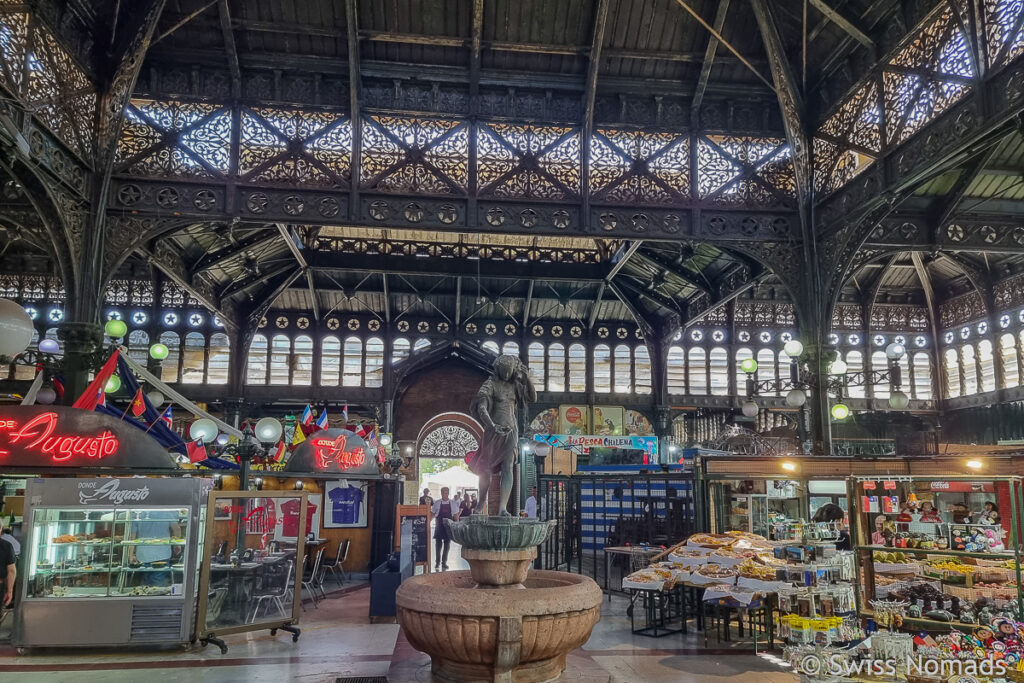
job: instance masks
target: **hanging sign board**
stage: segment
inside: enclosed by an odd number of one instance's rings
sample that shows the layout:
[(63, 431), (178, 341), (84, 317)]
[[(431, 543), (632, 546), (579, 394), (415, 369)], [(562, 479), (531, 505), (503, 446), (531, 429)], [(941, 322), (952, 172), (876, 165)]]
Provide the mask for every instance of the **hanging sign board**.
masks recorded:
[(316, 432), (296, 447), (283, 471), (288, 472), (317, 472), (340, 473), (350, 476), (362, 475), (367, 476), (378, 475), (377, 453), (368, 447), (363, 439), (350, 430), (334, 428)]
[(958, 492), (962, 493), (979, 492), (983, 492), (990, 493), (995, 491), (994, 483), (990, 482), (966, 481), (932, 481), (930, 484), (930, 490), (934, 492)]
[(640, 450), (651, 456), (652, 462), (658, 451), (658, 437), (627, 436), (578, 435), (562, 434), (535, 434), (534, 440), (550, 444), (552, 447), (565, 449), (578, 448), (585, 450), (591, 448), (611, 448)]
[(90, 467), (107, 468), (176, 469), (175, 459), (157, 441), (139, 429), (115, 417), (102, 413), (62, 406), (2, 406), (0, 410), (0, 467)]

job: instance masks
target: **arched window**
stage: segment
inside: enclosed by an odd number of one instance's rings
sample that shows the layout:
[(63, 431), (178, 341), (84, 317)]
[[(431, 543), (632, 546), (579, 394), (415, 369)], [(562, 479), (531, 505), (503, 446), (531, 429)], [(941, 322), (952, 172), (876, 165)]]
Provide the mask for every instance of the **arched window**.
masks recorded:
[(684, 350), (678, 346), (671, 346), (667, 356), (667, 366), (666, 370), (667, 374), (668, 392), (671, 394), (686, 394), (686, 388), (685, 382), (686, 372), (686, 363)]
[(429, 339), (421, 337), (416, 340), (413, 347), (413, 351), (416, 352), (430, 347), (431, 343)]
[(568, 350), (569, 391), (576, 392), (586, 392), (586, 351), (584, 345), (576, 343), (570, 346)]
[(1018, 387), (1020, 382), (1016, 348), (1016, 340), (1012, 334), (1008, 333), (1000, 336), (1000, 350), (1004, 370), (1005, 388)]
[(267, 378), (268, 342), (266, 337), (262, 334), (254, 334), (247, 357), (246, 370), (246, 383), (249, 384), (259, 385), (266, 384)]
[[(324, 386), (338, 386), (340, 382), (341, 364), (341, 343), (339, 339), (332, 334), (323, 338), (321, 344), (321, 361), (320, 384)], [(408, 341), (403, 339), (401, 340), (395, 340), (396, 345), (399, 341), (405, 341), (407, 352)]]
[(134, 330), (129, 333), (128, 340), (128, 356), (143, 366), (147, 364), (149, 356), (149, 336), (147, 332), (143, 330)]
[(728, 386), (729, 380), (728, 353), (724, 348), (716, 347), (711, 350), (709, 355), (710, 371), (710, 390), (712, 395), (728, 395), (729, 388)]
[[(775, 356), (774, 352), (770, 349), (759, 349), (756, 359), (758, 364), (757, 377), (759, 381), (773, 381), (776, 379)], [(767, 391), (762, 394), (768, 396), (776, 396), (778, 392)]]
[(632, 354), (629, 346), (621, 344), (614, 348), (614, 380), (615, 392), (620, 393), (628, 393), (632, 391), (632, 379), (631, 358)]
[(561, 392), (565, 391), (565, 351), (564, 347), (560, 342), (549, 345), (547, 352), (548, 356), (548, 368), (547, 385), (548, 391)]
[(204, 382), (205, 348), (205, 337), (199, 332), (190, 332), (185, 337), (182, 362), (182, 373), (181, 382), (185, 384), (200, 384)]
[(289, 384), (290, 378), (289, 368), (291, 349), (290, 339), (284, 335), (276, 335), (271, 339), (270, 354), (270, 385), (285, 385)]
[(312, 382), (313, 354), (313, 341), (311, 337), (306, 335), (298, 335), (294, 341), (293, 356), (291, 361), (292, 367), (292, 385), (305, 386), (310, 386)]
[(162, 381), (174, 383), (178, 381), (179, 377), (180, 345), (180, 338), (175, 332), (163, 332), (160, 337), (160, 342), (166, 346), (168, 350), (168, 354), (166, 358), (160, 362), (161, 368), (160, 377)]
[(611, 389), (611, 350), (606, 344), (599, 344), (594, 347), (593, 352), (593, 383), (594, 391), (598, 393), (610, 393)]
[(517, 342), (513, 342), (505, 342), (502, 347), (502, 354), (505, 355), (519, 356), (519, 345)]
[[(888, 363), (886, 355), (884, 351), (874, 351), (871, 356), (871, 364), (873, 372), (879, 372), (883, 371), (888, 367)], [(874, 397), (884, 399), (890, 397), (890, 385), (889, 381), (878, 381), (873, 385)]]
[(638, 345), (634, 351), (635, 373), (635, 388), (634, 390), (636, 394), (650, 394), (652, 390), (652, 380), (650, 359), (646, 345)]
[(927, 400), (932, 398), (932, 387), (931, 368), (929, 355), (925, 352), (918, 352), (913, 355), (914, 397), (921, 400)]
[(958, 354), (956, 349), (952, 348), (948, 348), (944, 354), (944, 369), (946, 377), (946, 398), (952, 398), (959, 397), (962, 390), (960, 380)]
[(691, 347), (688, 353), (688, 361), (689, 393), (693, 395), (705, 395), (708, 391), (707, 358), (705, 350), (699, 347)]
[(207, 384), (227, 384), (228, 380), (230, 361), (230, 340), (227, 334), (219, 332), (211, 335), (210, 341), (207, 377)]
[(408, 339), (399, 337), (393, 340), (392, 357), (392, 365), (398, 364), (410, 356), (410, 343)]
[[(864, 371), (863, 353), (858, 350), (852, 350), (846, 353), (845, 361), (847, 365), (847, 374), (850, 375)], [(866, 394), (865, 388), (862, 384), (858, 383), (855, 385), (848, 385), (847, 395), (852, 398), (864, 398)]]
[(536, 342), (528, 345), (528, 365), (532, 381), (537, 391), (543, 391), (545, 387), (545, 377), (544, 358), (545, 352), (542, 344)]
[(348, 386), (357, 387), (362, 385), (362, 341), (358, 337), (350, 336), (344, 340), (343, 365), (343, 373), (342, 382), (343, 386)]
[(751, 349), (747, 348), (740, 348), (736, 350), (735, 359), (735, 366), (737, 393), (744, 396), (746, 395), (746, 386), (747, 374), (743, 372), (741, 367), (744, 360), (754, 358), (753, 353)]
[(964, 345), (961, 349), (961, 363), (963, 370), (963, 378), (962, 395), (967, 396), (978, 393), (977, 371), (976, 356), (974, 347), (970, 345)]
[(981, 378), (981, 385), (980, 390), (984, 392), (993, 391), (997, 388), (996, 384), (994, 358), (993, 348), (991, 340), (987, 339), (982, 339), (977, 346), (979, 367)]
[(499, 356), (500, 352), (497, 342), (491, 340), (487, 340), (482, 343), (481, 348), (485, 351), (492, 353)]
[(365, 386), (369, 388), (379, 388), (383, 386), (384, 343), (382, 339), (375, 337), (370, 337), (366, 343), (365, 378)]

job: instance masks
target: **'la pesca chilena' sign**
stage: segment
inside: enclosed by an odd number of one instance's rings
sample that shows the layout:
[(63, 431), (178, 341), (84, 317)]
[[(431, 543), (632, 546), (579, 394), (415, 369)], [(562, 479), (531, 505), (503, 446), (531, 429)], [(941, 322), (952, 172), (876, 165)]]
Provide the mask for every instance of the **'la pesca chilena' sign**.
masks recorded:
[(0, 467), (48, 467), (163, 468), (172, 469), (176, 466), (173, 459), (161, 445), (141, 430), (107, 414), (59, 406), (7, 406), (0, 409)]

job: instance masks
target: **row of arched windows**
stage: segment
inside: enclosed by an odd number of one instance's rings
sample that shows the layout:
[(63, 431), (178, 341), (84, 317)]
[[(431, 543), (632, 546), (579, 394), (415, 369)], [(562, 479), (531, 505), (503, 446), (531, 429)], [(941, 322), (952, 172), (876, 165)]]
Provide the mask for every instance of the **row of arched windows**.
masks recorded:
[[(933, 399), (932, 370), (931, 358), (927, 352), (905, 353), (898, 362), (901, 378), (901, 390), (913, 399), (928, 400)], [(852, 350), (841, 356), (847, 365), (847, 376), (865, 372), (869, 368), (865, 367), (865, 354), (859, 350)], [(878, 372), (889, 368), (889, 362), (884, 351), (873, 351), (870, 357), (870, 370)], [(867, 398), (869, 386), (863, 382), (849, 382), (846, 389), (846, 396), (853, 398)], [(870, 386), (871, 396), (875, 398), (889, 398), (892, 390), (889, 381), (875, 382)]]
[[(992, 391), (1002, 388), (1013, 388), (1021, 385), (1021, 379), (1024, 375), (1024, 360), (1021, 355), (1024, 348), (1024, 330), (1016, 336), (1008, 331), (998, 337), (998, 349), (993, 346), (993, 342), (988, 339), (946, 348), (943, 355), (943, 362), (945, 374), (945, 397), (952, 398)], [(996, 369), (996, 355), (997, 350), (1002, 367), (1003, 380), (1000, 388)]]
[(230, 342), (227, 333), (214, 333), (208, 337), (198, 332), (188, 332), (183, 338), (174, 332), (162, 332), (158, 339), (152, 339), (145, 330), (133, 330), (128, 337), (128, 353), (135, 360), (145, 366), (149, 361), (151, 344), (159, 342), (167, 347), (168, 353), (167, 357), (159, 361), (159, 376), (164, 382), (190, 384), (227, 384), (230, 364)]

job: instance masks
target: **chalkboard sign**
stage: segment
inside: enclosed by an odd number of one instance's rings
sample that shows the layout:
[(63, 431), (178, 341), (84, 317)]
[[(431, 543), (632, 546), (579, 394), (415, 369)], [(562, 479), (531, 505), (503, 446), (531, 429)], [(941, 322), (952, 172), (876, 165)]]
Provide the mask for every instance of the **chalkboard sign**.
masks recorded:
[(409, 519), (412, 524), (412, 547), (415, 563), (426, 565), (429, 569), (430, 561), (430, 540), (429, 535), (430, 507), (423, 505), (397, 505), (395, 538), (397, 543), (401, 537), (400, 528), (403, 519)]

